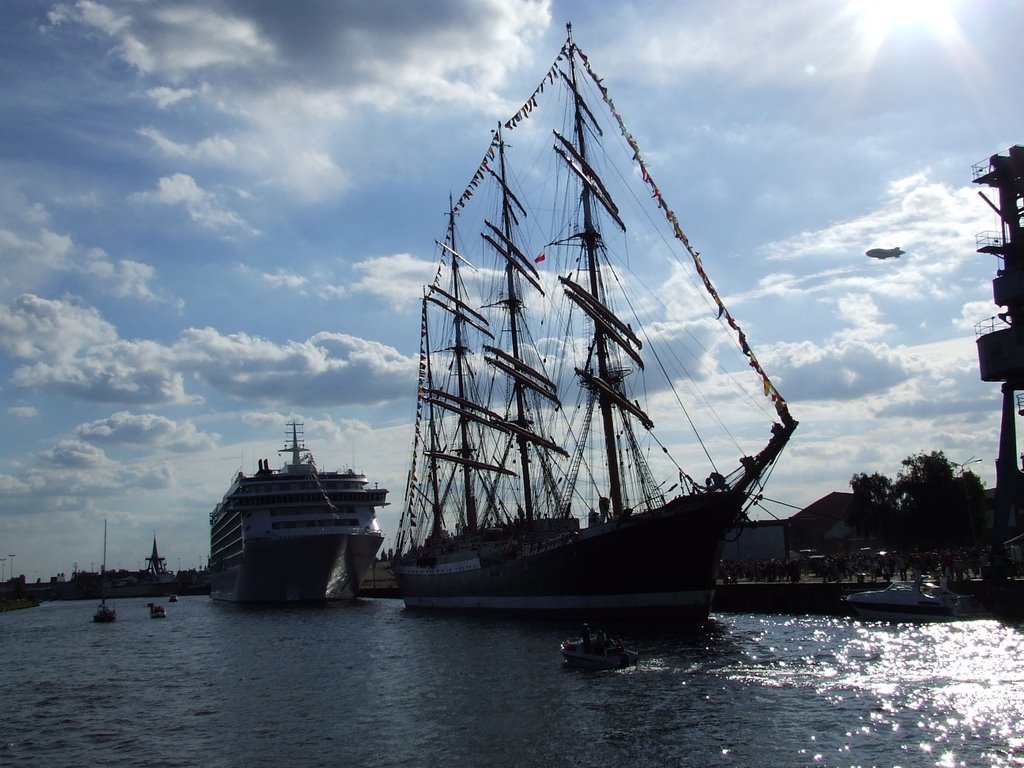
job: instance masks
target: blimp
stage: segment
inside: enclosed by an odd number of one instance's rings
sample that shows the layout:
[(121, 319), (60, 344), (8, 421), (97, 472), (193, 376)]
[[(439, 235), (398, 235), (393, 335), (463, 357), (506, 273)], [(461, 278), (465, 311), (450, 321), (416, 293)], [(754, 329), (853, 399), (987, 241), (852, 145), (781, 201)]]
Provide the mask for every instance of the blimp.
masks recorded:
[(906, 252), (897, 247), (895, 248), (875, 248), (865, 251), (868, 257), (882, 260), (890, 258), (897, 258)]

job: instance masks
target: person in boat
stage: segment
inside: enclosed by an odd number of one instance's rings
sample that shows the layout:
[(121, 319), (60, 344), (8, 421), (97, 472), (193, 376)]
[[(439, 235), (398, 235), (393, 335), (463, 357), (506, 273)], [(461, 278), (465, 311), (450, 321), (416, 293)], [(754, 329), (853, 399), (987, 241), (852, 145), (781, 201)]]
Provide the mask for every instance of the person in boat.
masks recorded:
[(591, 635), (588, 623), (584, 623), (581, 633), (581, 640), (584, 652), (590, 653), (591, 649)]

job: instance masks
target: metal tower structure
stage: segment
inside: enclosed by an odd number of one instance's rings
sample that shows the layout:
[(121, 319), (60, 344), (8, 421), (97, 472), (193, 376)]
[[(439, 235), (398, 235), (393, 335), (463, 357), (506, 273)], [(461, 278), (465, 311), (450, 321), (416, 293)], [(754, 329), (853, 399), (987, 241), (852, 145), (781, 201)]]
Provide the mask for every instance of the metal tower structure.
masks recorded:
[(996, 190), (998, 201), (994, 202), (982, 192), (978, 193), (998, 215), (1001, 222), (1000, 232), (984, 232), (977, 236), (978, 252), (996, 255), (999, 261), (993, 288), (994, 302), (1005, 309), (995, 317), (979, 325), (977, 340), (981, 379), (987, 382), (1002, 382), (1001, 430), (996, 468), (996, 491), (993, 521), (992, 565), (996, 574), (1005, 573), (1007, 563), (1003, 546), (1011, 518), (1016, 514), (1015, 506), (1024, 485), (1018, 454), (1016, 432), (1016, 415), (1024, 413), (1017, 405), (1017, 392), (1024, 390), (1024, 228), (1024, 146), (1017, 145), (973, 167), (973, 182)]

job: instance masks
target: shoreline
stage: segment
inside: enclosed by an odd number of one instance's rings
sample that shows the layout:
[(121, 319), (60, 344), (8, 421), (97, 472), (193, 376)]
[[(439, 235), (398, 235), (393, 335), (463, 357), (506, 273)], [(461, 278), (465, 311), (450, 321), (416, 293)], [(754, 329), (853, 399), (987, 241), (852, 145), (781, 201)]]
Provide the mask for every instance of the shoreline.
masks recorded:
[(28, 608), (37, 607), (40, 603), (31, 597), (18, 597), (16, 598), (4, 598), (0, 599), (0, 613)]

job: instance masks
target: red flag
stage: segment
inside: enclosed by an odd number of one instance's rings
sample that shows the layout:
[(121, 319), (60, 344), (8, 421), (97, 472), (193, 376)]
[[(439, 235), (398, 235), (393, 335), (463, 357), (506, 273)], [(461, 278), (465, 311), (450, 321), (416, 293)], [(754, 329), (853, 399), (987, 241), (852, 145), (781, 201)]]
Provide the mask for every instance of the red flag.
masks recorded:
[(538, 263), (544, 261), (546, 257), (543, 251), (534, 259), (535, 263)]

